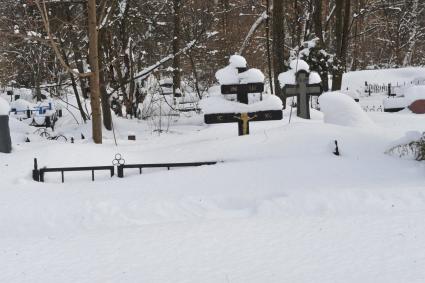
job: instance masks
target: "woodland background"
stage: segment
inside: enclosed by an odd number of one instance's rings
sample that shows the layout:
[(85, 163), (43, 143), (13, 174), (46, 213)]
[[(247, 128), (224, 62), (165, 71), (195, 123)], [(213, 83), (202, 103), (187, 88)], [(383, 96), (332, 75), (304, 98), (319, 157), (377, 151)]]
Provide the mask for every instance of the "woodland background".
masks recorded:
[[(323, 77), (325, 89), (328, 88), (328, 77), (333, 77), (333, 89), (339, 89), (343, 71), (425, 65), (425, 2), (418, 0), (290, 0), (272, 0), (268, 1), (242, 0), (97, 0), (99, 35), (99, 63), (102, 100), (118, 94), (129, 104), (142, 99), (142, 89), (148, 76), (152, 74), (159, 78), (172, 77), (174, 81), (174, 92), (185, 91), (180, 85), (182, 81), (200, 96), (215, 82), (214, 73), (226, 64), (230, 55), (238, 53), (246, 57), (249, 65), (260, 69), (269, 77), (277, 77), (278, 73), (286, 70), (289, 59), (298, 56), (308, 61)], [(14, 84), (33, 89), (36, 96), (41, 94), (41, 89), (47, 84), (71, 84), (77, 95), (88, 98), (88, 79), (74, 75), (61, 65), (52, 49), (35, 0), (1, 0), (0, 11), (0, 85)], [(37, 1), (47, 5), (51, 33), (63, 57), (68, 65), (82, 73), (88, 70), (88, 34), (86, 1), (81, 0)], [(280, 90), (275, 86), (272, 90), (279, 94)]]

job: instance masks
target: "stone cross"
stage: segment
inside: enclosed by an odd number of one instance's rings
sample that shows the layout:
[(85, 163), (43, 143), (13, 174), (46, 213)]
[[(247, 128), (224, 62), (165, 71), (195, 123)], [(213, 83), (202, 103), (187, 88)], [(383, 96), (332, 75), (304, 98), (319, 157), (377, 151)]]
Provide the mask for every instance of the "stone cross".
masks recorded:
[(309, 73), (304, 70), (299, 70), (296, 75), (296, 85), (284, 85), (283, 92), (286, 97), (290, 97), (297, 96), (297, 116), (306, 119), (310, 119), (310, 106), (309, 104), (310, 96), (318, 96), (322, 94), (323, 90), (321, 84), (309, 84)]
[(276, 120), (280, 120), (283, 118), (283, 114), (281, 110), (270, 110), (268, 111), (261, 111), (249, 113), (228, 113), (206, 114), (204, 117), (206, 124), (233, 123), (238, 123), (239, 136), (245, 135), (249, 135), (249, 122), (263, 121)]

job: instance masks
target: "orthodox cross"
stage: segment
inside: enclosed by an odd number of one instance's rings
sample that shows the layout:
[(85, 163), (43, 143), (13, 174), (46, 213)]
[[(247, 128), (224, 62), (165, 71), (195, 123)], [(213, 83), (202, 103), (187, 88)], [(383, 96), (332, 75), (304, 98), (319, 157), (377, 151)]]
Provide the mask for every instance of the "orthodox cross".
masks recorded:
[(296, 85), (284, 85), (283, 92), (286, 97), (290, 97), (297, 96), (297, 116), (306, 119), (310, 119), (310, 108), (309, 101), (310, 96), (318, 96), (322, 94), (323, 90), (321, 84), (309, 84), (309, 73), (304, 70), (299, 70), (296, 75)]

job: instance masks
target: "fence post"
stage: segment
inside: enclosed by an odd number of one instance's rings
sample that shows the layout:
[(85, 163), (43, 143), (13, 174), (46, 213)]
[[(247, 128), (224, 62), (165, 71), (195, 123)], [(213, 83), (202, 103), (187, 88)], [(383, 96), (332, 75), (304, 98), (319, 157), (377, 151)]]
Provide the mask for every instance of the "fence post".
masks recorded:
[(33, 179), (34, 181), (39, 182), (40, 182), (40, 173), (38, 169), (38, 165), (37, 158), (34, 158), (34, 168), (32, 173)]
[(124, 176), (124, 167), (123, 165), (119, 165), (118, 167), (117, 165), (117, 174), (119, 178), (123, 178)]

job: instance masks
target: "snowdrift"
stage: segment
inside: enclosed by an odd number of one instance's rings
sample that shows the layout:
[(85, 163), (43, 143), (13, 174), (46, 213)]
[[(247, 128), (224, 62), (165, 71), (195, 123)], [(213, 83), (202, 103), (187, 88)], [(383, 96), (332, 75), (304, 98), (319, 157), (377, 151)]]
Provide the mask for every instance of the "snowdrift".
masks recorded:
[(320, 96), (319, 99), (321, 110), (324, 114), (324, 122), (326, 123), (339, 125), (343, 126), (354, 127), (372, 127), (376, 125), (373, 122), (357, 103), (353, 99), (353, 98), (343, 93), (339, 92), (329, 92)]

